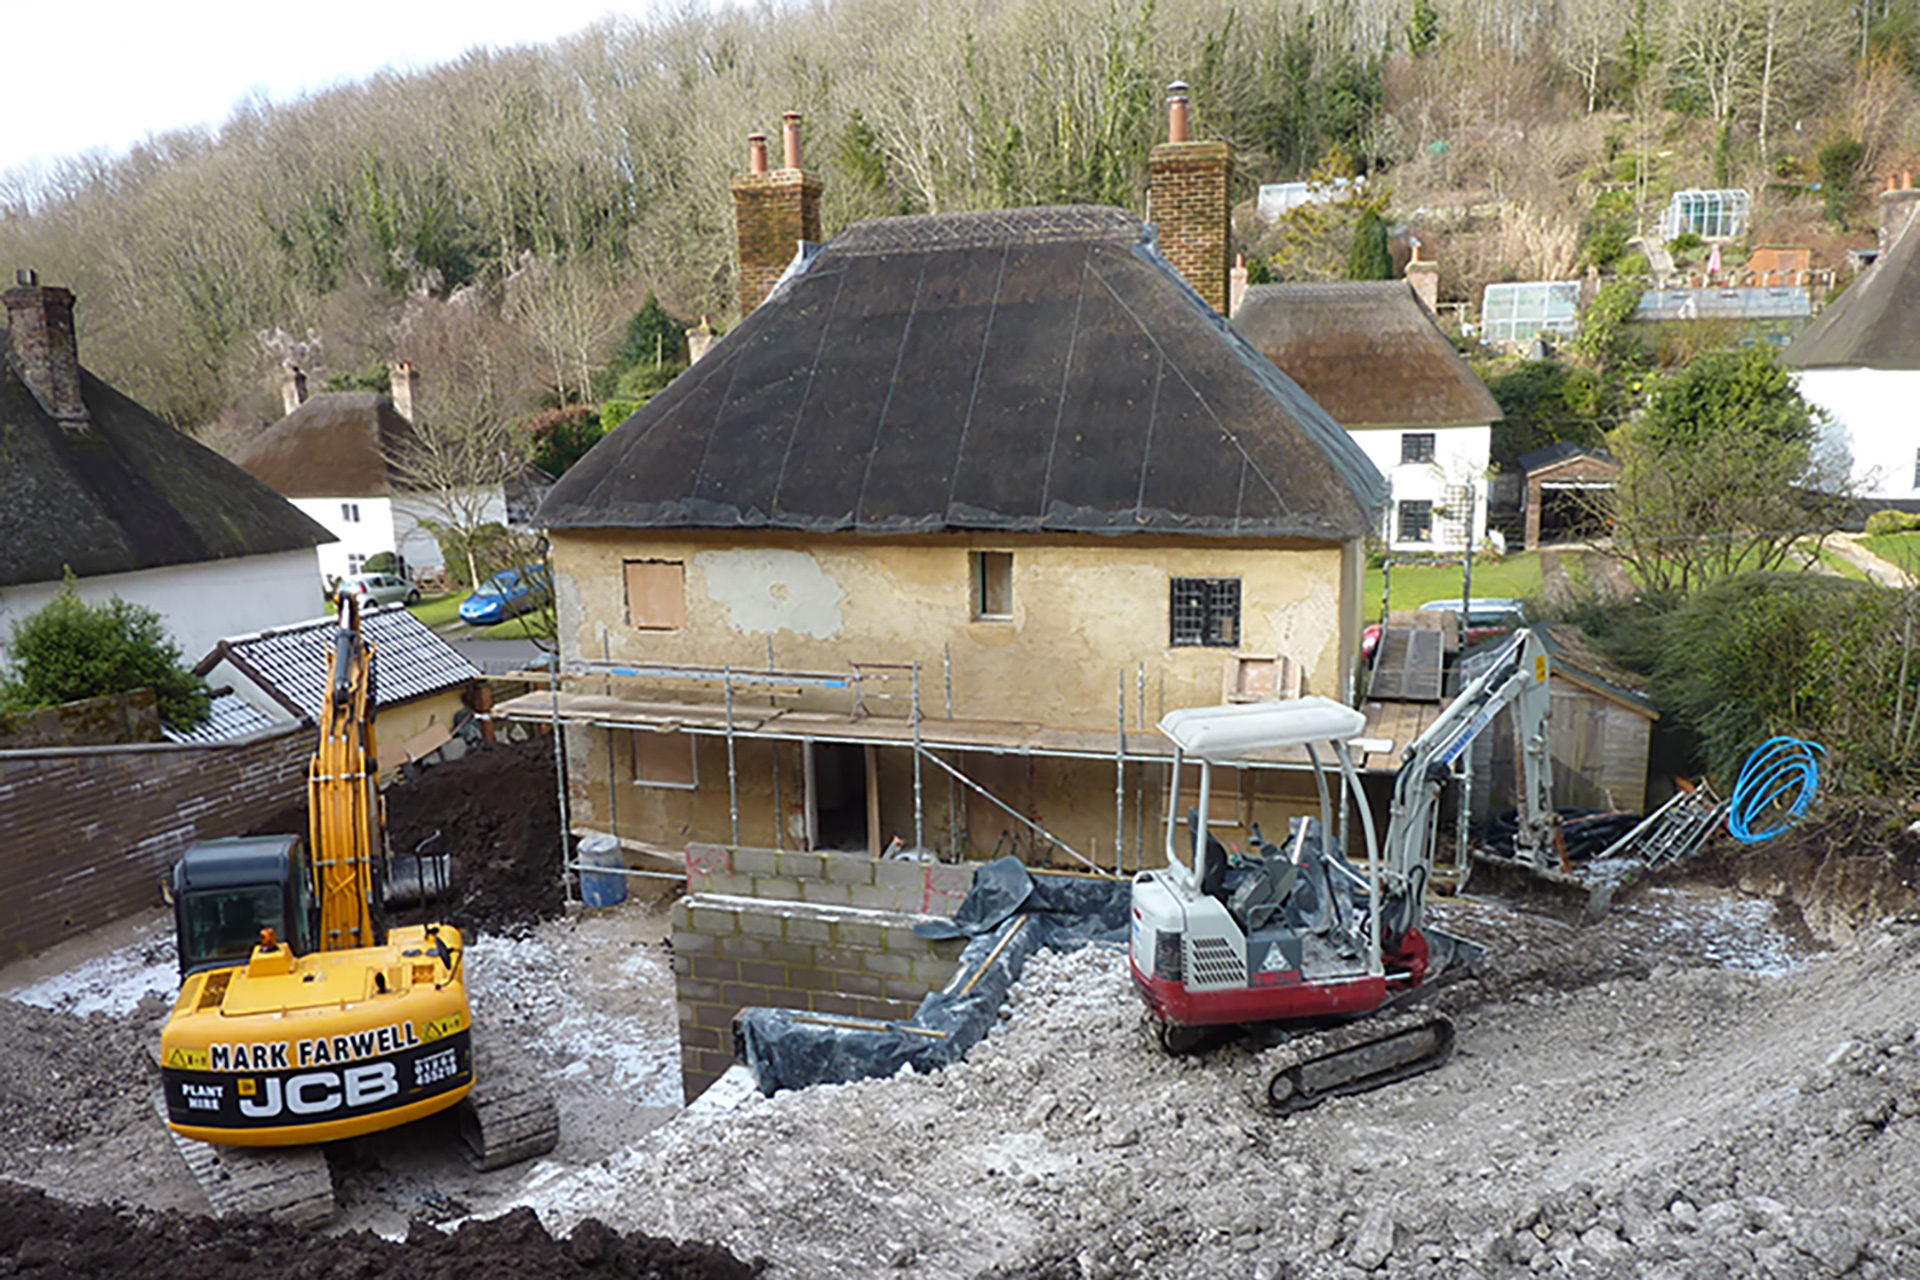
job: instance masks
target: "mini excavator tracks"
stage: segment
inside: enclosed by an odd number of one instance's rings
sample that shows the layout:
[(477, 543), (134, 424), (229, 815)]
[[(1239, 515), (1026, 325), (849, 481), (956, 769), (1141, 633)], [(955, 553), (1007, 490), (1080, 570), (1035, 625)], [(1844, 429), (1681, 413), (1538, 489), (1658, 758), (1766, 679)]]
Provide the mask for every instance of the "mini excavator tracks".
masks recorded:
[(1453, 1022), (1443, 1014), (1428, 1011), (1390, 1016), (1374, 1016), (1331, 1029), (1301, 1036), (1261, 1053), (1256, 1060), (1256, 1084), (1260, 1104), (1283, 1116), (1307, 1109), (1330, 1097), (1365, 1092), (1441, 1066), (1450, 1057), (1456, 1036)]
[(459, 1107), (459, 1125), (468, 1163), (478, 1171), (490, 1171), (553, 1151), (560, 1137), (557, 1104), (549, 1086), (531, 1071), (508, 1063), (483, 1044), (476, 1046), (476, 1085)]

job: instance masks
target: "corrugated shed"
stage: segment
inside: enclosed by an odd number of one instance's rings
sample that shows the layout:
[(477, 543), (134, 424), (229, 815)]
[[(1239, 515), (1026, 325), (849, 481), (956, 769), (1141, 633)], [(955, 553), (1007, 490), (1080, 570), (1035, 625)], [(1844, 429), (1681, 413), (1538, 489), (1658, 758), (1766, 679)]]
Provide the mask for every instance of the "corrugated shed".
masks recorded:
[(1920, 369), (1920, 237), (1911, 216), (1891, 246), (1841, 296), (1801, 331), (1783, 355), (1783, 363), (1792, 368), (1860, 368), (1894, 370)]
[(1250, 287), (1233, 319), (1234, 327), (1346, 428), (1392, 427), (1427, 428), (1491, 424), (1504, 416), (1490, 392), (1449, 342), (1404, 280), (1374, 282), (1288, 283)]
[(251, 440), (235, 459), (244, 470), (286, 497), (386, 496), (397, 490), (390, 460), (413, 439), (413, 429), (388, 396), (371, 392), (317, 394)]
[(1220, 320), (1156, 249), (1150, 229), (1118, 209), (1079, 206), (874, 220), (844, 231), (671, 386), (635, 414), (555, 484), (537, 518), (547, 528), (744, 527), (894, 533), (978, 530), (1224, 534), (1346, 540), (1368, 532), (1386, 491), (1378, 471), (1331, 417)]
[(0, 586), (60, 580), (69, 567), (80, 578), (304, 549), (334, 540), (332, 535), (263, 484), (90, 374), (82, 373), (82, 394), (91, 418), (84, 432), (61, 427), (41, 406), (7, 361), (0, 357)]
[[(322, 712), (337, 621), (330, 617), (292, 627), (224, 640), (194, 668), (203, 677), (225, 659), (256, 681), (290, 710), (317, 719)], [(376, 708), (385, 708), (484, 678), (480, 670), (403, 607), (396, 605), (362, 613), (362, 633), (375, 644), (374, 677)]]

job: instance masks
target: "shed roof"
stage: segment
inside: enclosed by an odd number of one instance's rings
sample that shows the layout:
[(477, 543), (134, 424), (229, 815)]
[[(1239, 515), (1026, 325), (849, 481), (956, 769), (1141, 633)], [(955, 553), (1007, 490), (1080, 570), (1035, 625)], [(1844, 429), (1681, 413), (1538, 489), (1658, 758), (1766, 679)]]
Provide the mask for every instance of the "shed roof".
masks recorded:
[(1606, 450), (1589, 448), (1570, 441), (1558, 441), (1523, 454), (1515, 460), (1522, 472), (1529, 474), (1549, 469), (1577, 460), (1588, 460), (1617, 468), (1618, 464)]
[[(223, 640), (195, 666), (195, 674), (204, 677), (224, 660), (231, 663), (291, 712), (317, 719), (322, 714), (337, 619), (327, 617), (292, 626)], [(362, 634), (376, 646), (374, 673), (375, 708), (384, 709), (484, 678), (480, 670), (401, 605), (363, 611)]]
[(376, 392), (318, 393), (254, 438), (237, 454), (236, 461), (252, 475), (287, 497), (369, 497), (389, 495), (398, 489), (390, 459), (413, 438), (413, 429), (388, 396)]
[(1913, 210), (1889, 248), (1832, 304), (1803, 329), (1783, 354), (1783, 362), (1791, 368), (1862, 368), (1896, 370), (1920, 369), (1920, 232), (1916, 232)]
[(1453, 347), (1405, 281), (1286, 283), (1250, 287), (1234, 317), (1234, 327), (1346, 428), (1488, 425), (1504, 416), (1488, 389)]
[(0, 586), (60, 580), (68, 569), (81, 578), (305, 549), (334, 540), (332, 535), (269, 488), (84, 370), (80, 387), (91, 420), (85, 430), (69, 429), (50, 416), (6, 359), (0, 358), (0, 555)]
[(1350, 539), (1368, 531), (1386, 488), (1376, 469), (1327, 412), (1226, 326), (1157, 250), (1152, 231), (1118, 209), (1076, 206), (873, 220), (852, 226), (803, 264), (714, 349), (565, 473), (543, 503), (537, 520), (548, 528), (745, 527), (886, 533), (973, 529), (1118, 533), (1141, 532)]

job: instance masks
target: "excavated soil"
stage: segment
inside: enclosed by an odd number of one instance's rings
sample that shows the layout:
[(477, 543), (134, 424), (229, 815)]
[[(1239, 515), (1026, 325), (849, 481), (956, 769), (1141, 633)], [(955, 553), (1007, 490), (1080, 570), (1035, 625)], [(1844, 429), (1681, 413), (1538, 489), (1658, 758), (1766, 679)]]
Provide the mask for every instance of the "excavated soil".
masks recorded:
[(171, 964), (163, 919), (99, 941), (99, 956), (54, 955), (0, 972), (0, 992), (30, 982), (51, 1009), (0, 1001), (0, 1276), (149, 1275), (182, 1263), (213, 1276), (529, 1275), (732, 1276), (815, 1278), (898, 1275), (944, 1280), (1495, 1278), (1920, 1277), (1920, 916), (1913, 841), (1897, 813), (1821, 813), (1784, 839), (1754, 850), (1714, 848), (1687, 868), (1639, 882), (1599, 925), (1580, 931), (1485, 902), (1439, 901), (1436, 922), (1493, 947), (1489, 972), (1430, 994), (1460, 1028), (1455, 1057), (1428, 1075), (1281, 1119), (1254, 1105), (1262, 1081), (1257, 1050), (1240, 1042), (1174, 1061), (1153, 1047), (1118, 950), (1037, 956), (993, 1031), (964, 1062), (941, 1072), (751, 1098), (734, 1112), (662, 1123), (677, 1101), (677, 1056), (664, 903), (636, 900), (610, 912), (550, 914), (537, 890), (557, 886), (557, 845), (532, 834), (552, 816), (552, 762), (535, 748), (501, 749), (423, 774), (418, 796), (390, 796), (390, 822), (416, 839), (436, 829), (507, 846), (474, 860), (461, 891), (489, 921), (471, 952), (475, 1017), (549, 1076), (562, 1103), (563, 1144), (551, 1157), (488, 1175), (471, 1174), (428, 1129), (397, 1131), (329, 1153), (343, 1209), (330, 1231), (298, 1232), (205, 1220), (151, 1109), (151, 1045), (165, 1000), (110, 1001), (102, 970)]

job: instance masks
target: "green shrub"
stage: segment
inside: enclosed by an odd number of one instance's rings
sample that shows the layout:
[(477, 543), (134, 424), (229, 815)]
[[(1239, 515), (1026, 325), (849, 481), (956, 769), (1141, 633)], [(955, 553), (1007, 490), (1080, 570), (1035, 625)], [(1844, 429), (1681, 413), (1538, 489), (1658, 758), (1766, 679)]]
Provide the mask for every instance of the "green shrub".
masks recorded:
[(181, 654), (155, 610), (114, 597), (106, 603), (90, 604), (80, 599), (71, 574), (61, 592), (40, 611), (13, 624), (10, 673), (0, 680), (0, 706), (23, 710), (152, 688), (162, 720), (179, 728), (192, 728), (205, 720), (210, 710), (210, 694), (203, 682), (181, 666)]
[(1894, 509), (1882, 509), (1871, 514), (1865, 522), (1865, 533), (1869, 536), (1879, 536), (1899, 533), (1920, 529), (1920, 513), (1911, 513)]

